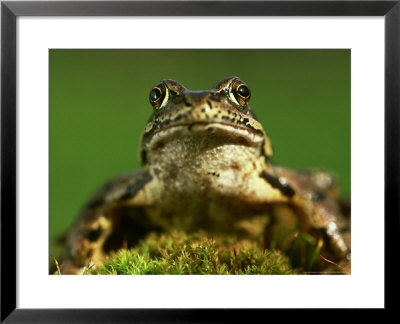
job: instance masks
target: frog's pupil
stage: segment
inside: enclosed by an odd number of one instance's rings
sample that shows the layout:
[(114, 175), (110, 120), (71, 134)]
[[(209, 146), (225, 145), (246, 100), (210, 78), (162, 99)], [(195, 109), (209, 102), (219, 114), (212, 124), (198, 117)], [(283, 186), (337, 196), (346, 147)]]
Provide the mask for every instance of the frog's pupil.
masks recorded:
[(247, 98), (249, 96), (250, 92), (247, 86), (243, 85), (242, 85), (240, 86), (239, 86), (237, 91), (238, 91), (239, 94), (243, 97)]
[(161, 97), (161, 93), (160, 89), (156, 88), (155, 88), (153, 89), (152, 89), (150, 93), (150, 97), (151, 101), (155, 102), (157, 100)]

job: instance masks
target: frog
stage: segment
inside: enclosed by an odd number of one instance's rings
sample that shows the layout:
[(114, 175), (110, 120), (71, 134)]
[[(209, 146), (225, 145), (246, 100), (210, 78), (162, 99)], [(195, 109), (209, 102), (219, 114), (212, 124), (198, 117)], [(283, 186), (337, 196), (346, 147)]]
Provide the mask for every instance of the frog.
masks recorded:
[(312, 233), (324, 247), (325, 259), (338, 264), (344, 260), (349, 264), (350, 256), (350, 221), (342, 214), (333, 178), (323, 170), (299, 171), (273, 165), (271, 161), (273, 154), (271, 141), (249, 104), (251, 95), (249, 86), (236, 75), (221, 80), (209, 90), (197, 91), (190, 90), (175, 80), (163, 79), (151, 88), (149, 99), (153, 111), (141, 135), (139, 152), (142, 169), (121, 174), (106, 182), (88, 201), (81, 211), (67, 239), (68, 255), (62, 272), (66, 274), (78, 274), (89, 262), (96, 267), (100, 266), (106, 256), (117, 249), (134, 247), (150, 232), (166, 232), (177, 229), (190, 233), (201, 229), (211, 233), (226, 233), (263, 240), (265, 246), (270, 243), (277, 224), (294, 223), (305, 233)]

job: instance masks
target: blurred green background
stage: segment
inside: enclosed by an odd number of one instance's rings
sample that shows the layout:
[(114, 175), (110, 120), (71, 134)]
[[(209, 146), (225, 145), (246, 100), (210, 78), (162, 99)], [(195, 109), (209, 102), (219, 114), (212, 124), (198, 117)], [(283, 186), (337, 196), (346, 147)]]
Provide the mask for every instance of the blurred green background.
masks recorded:
[(252, 93), (250, 104), (264, 127), (273, 144), (274, 151), (273, 164), (304, 169), (319, 168), (330, 171), (337, 176), (344, 195), (350, 195), (350, 65), (351, 59), (350, 50), (50, 50), (50, 51), (50, 252), (55, 253), (54, 239), (69, 228), (91, 193), (109, 178), (126, 171), (140, 168), (138, 153), (139, 138), (152, 110), (147, 98), (152, 86), (164, 78), (173, 78), (192, 90), (210, 89), (221, 79), (235, 74), (247, 83)]

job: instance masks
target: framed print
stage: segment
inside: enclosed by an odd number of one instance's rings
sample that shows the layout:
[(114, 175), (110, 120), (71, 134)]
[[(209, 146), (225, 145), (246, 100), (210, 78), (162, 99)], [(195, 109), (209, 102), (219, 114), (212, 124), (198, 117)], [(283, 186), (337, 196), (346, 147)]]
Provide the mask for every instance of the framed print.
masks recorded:
[(11, 323), (25, 321), (75, 322), (172, 321), (223, 321), (241, 311), (263, 312), (270, 308), (391, 308), (394, 302), (389, 296), (397, 280), (393, 273), (398, 227), (399, 27), (400, 4), (396, 1), (128, 1), (122, 2), (6, 1), (2, 2), (2, 78), (1, 319)]
[[(340, 260), (341, 264), (336, 266), (322, 259), (311, 262), (315, 252), (305, 241), (311, 239), (305, 231), (300, 231), (294, 243), (290, 243), (299, 228), (281, 234), (283, 224), (269, 235), (264, 234), (267, 216), (263, 216), (264, 207), (257, 207), (254, 191), (265, 192), (258, 199), (267, 199), (266, 180), (249, 185), (252, 195), (236, 205), (233, 201), (247, 196), (246, 190), (241, 191), (238, 183), (247, 184), (247, 174), (271, 173), (270, 167), (261, 163), (262, 172), (256, 167), (243, 174), (235, 171), (234, 185), (229, 183), (231, 169), (238, 165), (251, 164), (245, 157), (247, 153), (237, 160), (238, 150), (247, 152), (249, 147), (221, 138), (225, 144), (193, 151), (195, 158), (186, 152), (205, 135), (197, 130), (203, 123), (213, 128), (214, 118), (227, 127), (228, 121), (237, 120), (242, 112), (230, 102), (222, 105), (218, 99), (208, 98), (210, 91), (192, 92), (188, 86), (200, 88), (210, 79), (234, 72), (238, 77), (228, 77), (214, 83), (240, 83), (248, 93), (247, 101), (259, 122), (265, 126), (265, 143), (271, 142), (275, 150), (261, 155), (261, 162), (267, 153), (272, 163), (300, 169), (313, 165), (336, 172), (344, 205), (350, 205), (350, 51), (346, 49), (301, 50), (283, 49), (94, 49), (87, 50), (69, 49), (51, 49), (49, 53), (50, 109), (49, 133), (50, 149), (49, 163), (50, 175), (50, 252), (60, 265), (59, 274), (81, 274), (89, 268), (97, 273), (140, 274), (293, 274), (285, 265), (276, 267), (264, 260), (281, 256), (272, 254), (259, 260), (245, 261), (244, 255), (261, 252), (258, 245), (252, 246), (248, 252), (246, 247), (249, 242), (259, 242), (260, 246), (281, 246), (280, 250), (292, 249), (291, 266), (299, 273), (350, 273), (351, 256), (342, 255), (340, 244), (349, 252), (351, 230), (344, 212), (331, 210), (329, 221), (344, 227), (332, 244), (340, 250), (322, 249), (319, 254), (333, 262)], [(109, 178), (112, 178), (122, 170), (143, 170), (134, 173), (131, 186), (135, 187), (144, 182), (143, 190), (150, 190), (137, 215), (137, 208), (131, 205), (119, 215), (118, 227), (115, 222), (111, 233), (103, 238), (99, 231), (99, 236), (90, 240), (94, 244), (104, 240), (104, 244), (93, 250), (90, 257), (83, 260), (73, 255), (64, 258), (55, 241), (69, 226), (73, 227), (67, 243), (73, 251), (83, 252), (79, 242), (88, 240), (73, 223), (87, 196)], [(160, 226), (163, 233), (182, 232), (192, 234), (164, 239), (185, 242), (177, 246), (178, 250), (197, 241), (192, 235), (208, 238), (210, 234), (216, 241), (210, 247), (218, 250), (209, 255), (211, 268), (207, 262), (200, 267), (194, 262), (179, 261), (173, 249), (166, 267), (160, 259), (155, 265), (151, 256), (142, 268), (123, 269), (111, 264), (101, 271), (102, 255), (125, 245), (124, 250), (136, 247), (141, 227), (145, 244), (161, 243), (161, 251), (165, 252), (162, 238), (157, 235), (149, 237), (146, 231), (155, 233)], [(173, 145), (173, 155), (166, 159), (168, 150), (151, 145), (143, 128), (153, 110), (155, 118), (145, 129), (157, 129), (155, 136), (161, 136), (163, 127), (172, 128), (177, 117), (177, 127), (196, 127), (182, 137), (192, 143), (182, 151), (177, 150), (178, 144)], [(196, 110), (190, 110), (190, 117), (181, 117), (187, 106), (171, 111), (172, 106), (178, 107), (179, 95), (169, 105), (167, 92), (164, 104), (148, 103), (147, 93), (154, 83), (153, 78), (158, 81), (149, 94), (161, 94), (164, 85), (184, 87), (178, 80), (187, 86), (182, 95), (188, 105), (197, 98), (200, 116), (194, 115)], [(211, 201), (210, 206), (219, 205), (226, 199), (225, 211), (235, 206), (229, 213), (237, 221), (235, 225), (224, 226), (221, 212), (206, 211), (202, 208), (204, 195)], [(277, 221), (283, 212), (277, 203), (292, 193), (292, 188), (273, 183), (281, 192), (269, 205), (276, 205), (274, 213)], [(291, 171), (292, 182), (301, 181), (311, 178), (329, 180), (331, 176), (324, 172), (314, 170), (311, 175)], [(185, 198), (160, 196), (157, 189), (146, 189), (153, 185), (157, 188), (163, 187), (171, 194), (178, 185), (185, 193)], [(260, 102), (256, 93), (274, 93), (280, 102)], [(187, 249), (188, 259), (197, 260), (200, 250), (210, 249), (201, 242), (195, 250)], [(155, 176), (146, 175), (148, 169), (169, 170), (164, 181)], [(81, 212), (83, 224), (86, 216), (100, 210), (95, 202)], [(268, 143), (264, 148), (255, 143), (254, 162), (259, 161), (260, 152), (270, 150)], [(174, 214), (173, 218), (161, 217), (163, 224), (151, 215), (158, 208), (161, 215)], [(163, 201), (175, 201), (176, 210), (169, 212)], [(117, 189), (124, 191), (122, 183), (109, 187), (105, 196)], [(177, 165), (188, 171), (182, 177), (174, 171)], [(58, 272), (54, 260), (50, 260), (50, 273)], [(212, 136), (206, 136), (208, 145), (221, 134), (217, 133)], [(233, 257), (223, 252), (237, 249), (240, 253)], [(153, 152), (161, 152), (163, 157), (155, 162)], [(225, 235), (229, 236), (229, 247), (222, 247)], [(158, 85), (159, 75), (170, 75)], [(158, 132), (157, 120), (166, 120)], [(183, 183), (192, 178), (195, 188)], [(240, 120), (256, 120), (247, 114)], [(162, 161), (172, 161), (172, 170), (166, 165)], [(139, 109), (130, 107), (133, 100), (137, 102)], [(155, 201), (149, 211), (147, 199)], [(121, 200), (119, 210), (130, 198)], [(186, 78), (189, 70), (193, 71), (193, 78)], [(130, 94), (130, 98), (122, 98), (119, 93)], [(223, 165), (216, 163), (220, 154)], [(287, 145), (294, 136), (293, 147)], [(195, 134), (194, 142), (190, 141), (191, 133)], [(299, 252), (310, 247), (310, 253)], [(140, 225), (134, 222), (137, 217), (141, 219)], [(199, 203), (188, 197), (198, 197)], [(315, 130), (308, 129), (311, 122)], [(289, 209), (291, 204), (282, 202)], [(303, 201), (297, 208), (304, 208)], [(257, 107), (281, 107), (257, 109)], [(219, 202), (213, 202), (217, 195)], [(84, 227), (93, 225), (90, 221)], [(275, 178), (267, 176), (269, 181)], [(179, 219), (185, 219), (184, 225)]]

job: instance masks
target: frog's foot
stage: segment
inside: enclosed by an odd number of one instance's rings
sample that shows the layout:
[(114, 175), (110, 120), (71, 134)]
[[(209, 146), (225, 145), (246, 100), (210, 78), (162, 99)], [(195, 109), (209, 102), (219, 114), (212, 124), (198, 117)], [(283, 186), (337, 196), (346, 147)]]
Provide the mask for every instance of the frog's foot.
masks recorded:
[[(274, 236), (271, 232), (275, 226), (284, 228), (282, 224), (287, 226), (288, 233), (296, 227), (295, 223), (297, 222), (299, 230), (310, 234), (315, 238), (313, 239), (320, 252), (320, 265), (325, 266), (330, 265), (324, 258), (332, 262), (332, 264), (344, 261), (349, 268), (350, 258), (350, 245), (351, 241), (350, 232), (350, 221), (341, 214), (340, 207), (334, 198), (337, 196), (332, 184), (331, 180), (325, 173), (319, 172), (298, 173), (294, 171), (281, 168), (274, 168), (274, 174), (265, 179), (270, 182), (273, 181), (273, 176), (277, 177), (276, 183), (289, 184), (293, 193), (288, 202), (284, 204), (278, 204), (271, 216), (271, 221), (265, 234), (265, 241), (270, 243)], [(284, 244), (290, 245), (290, 237)], [(281, 190), (287, 190), (283, 186)]]
[(101, 262), (105, 255), (111, 251), (121, 248), (128, 248), (135, 245), (149, 230), (150, 226), (147, 220), (146, 209), (146, 203), (150, 201), (152, 177), (149, 173), (141, 172), (137, 172), (123, 175), (106, 184), (100, 191), (96, 193), (83, 210), (77, 222), (69, 234), (67, 245), (68, 249), (68, 256), (63, 270), (63, 274), (78, 274), (83, 272), (90, 264), (93, 269), (102, 263)]

